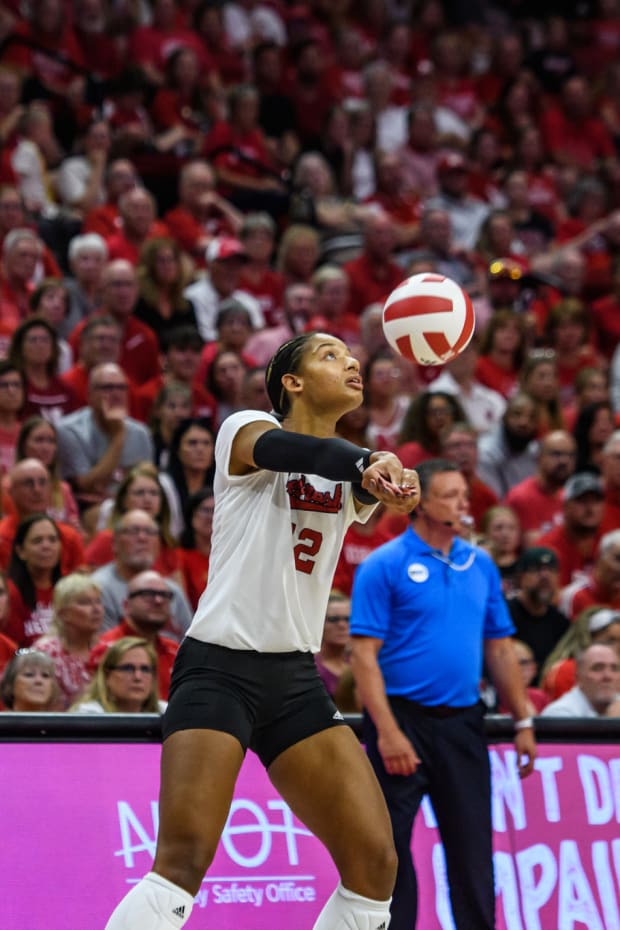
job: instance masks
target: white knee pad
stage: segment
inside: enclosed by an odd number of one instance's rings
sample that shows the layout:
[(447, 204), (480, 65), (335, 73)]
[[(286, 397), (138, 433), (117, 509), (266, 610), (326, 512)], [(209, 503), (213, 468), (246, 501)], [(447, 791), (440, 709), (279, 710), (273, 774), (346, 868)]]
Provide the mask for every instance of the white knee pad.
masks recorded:
[(322, 910), (312, 930), (387, 930), (390, 919), (390, 907), (391, 899), (380, 901), (366, 898), (343, 887), (340, 883)]
[(108, 921), (105, 930), (179, 930), (185, 925), (191, 913), (194, 901), (190, 894), (156, 873), (150, 872), (131, 890), (119, 904)]

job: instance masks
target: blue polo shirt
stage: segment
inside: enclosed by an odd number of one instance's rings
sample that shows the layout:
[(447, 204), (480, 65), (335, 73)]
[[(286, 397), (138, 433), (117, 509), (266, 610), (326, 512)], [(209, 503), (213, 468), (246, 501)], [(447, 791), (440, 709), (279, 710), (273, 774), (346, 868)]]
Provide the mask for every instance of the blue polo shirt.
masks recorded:
[(499, 573), (488, 553), (458, 538), (454, 539), (449, 555), (433, 549), (416, 534), (412, 527), (405, 533), (372, 552), (356, 571), (352, 594), (351, 634), (378, 638), (383, 642), (378, 658), (388, 695), (401, 696), (425, 705), (469, 706), (478, 700), (483, 657), (483, 640), (512, 636), (514, 628), (502, 591)]

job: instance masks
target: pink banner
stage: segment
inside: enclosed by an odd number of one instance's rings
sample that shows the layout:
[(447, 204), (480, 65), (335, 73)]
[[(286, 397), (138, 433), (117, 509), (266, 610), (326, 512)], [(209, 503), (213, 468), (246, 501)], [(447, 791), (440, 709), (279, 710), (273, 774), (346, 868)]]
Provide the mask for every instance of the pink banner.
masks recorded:
[[(137, 744), (27, 744), (1, 745), (0, 847), (0, 926), (9, 930), (100, 930), (117, 900), (150, 868), (157, 830), (158, 746)], [(509, 745), (490, 748), (494, 778), (494, 817), (499, 930), (620, 930), (620, 753), (615, 746), (541, 745), (536, 773), (522, 783), (516, 774), (513, 749)], [(271, 785), (256, 758), (249, 753), (240, 776), (231, 813), (216, 858), (200, 890), (187, 930), (271, 930), (275, 927), (309, 930), (336, 882), (336, 873), (325, 851), (292, 814)], [(425, 804), (417, 822), (414, 849), (420, 884), (420, 930), (452, 930), (441, 848), (434, 829), (431, 808)]]

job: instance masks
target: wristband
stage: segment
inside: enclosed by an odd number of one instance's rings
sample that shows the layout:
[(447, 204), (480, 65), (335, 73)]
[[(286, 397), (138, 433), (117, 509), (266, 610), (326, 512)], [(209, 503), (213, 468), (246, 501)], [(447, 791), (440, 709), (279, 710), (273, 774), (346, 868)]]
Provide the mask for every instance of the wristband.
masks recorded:
[(525, 729), (533, 728), (534, 726), (533, 717), (526, 717), (521, 719), (514, 722), (514, 730), (519, 731)]

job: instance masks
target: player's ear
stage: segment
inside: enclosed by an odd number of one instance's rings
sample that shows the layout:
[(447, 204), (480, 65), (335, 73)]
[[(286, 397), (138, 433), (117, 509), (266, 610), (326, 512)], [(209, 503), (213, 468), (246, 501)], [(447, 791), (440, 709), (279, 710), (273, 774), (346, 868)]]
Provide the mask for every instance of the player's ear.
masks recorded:
[(282, 376), (282, 384), (286, 391), (290, 393), (299, 393), (303, 384), (303, 379), (296, 374), (288, 373)]

